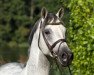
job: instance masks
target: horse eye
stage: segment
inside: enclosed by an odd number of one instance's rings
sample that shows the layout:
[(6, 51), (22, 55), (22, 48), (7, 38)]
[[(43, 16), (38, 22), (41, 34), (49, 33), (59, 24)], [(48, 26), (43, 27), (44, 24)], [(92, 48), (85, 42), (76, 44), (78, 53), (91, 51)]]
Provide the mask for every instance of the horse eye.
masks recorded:
[(50, 31), (49, 30), (45, 30), (45, 34), (48, 35), (50, 34)]

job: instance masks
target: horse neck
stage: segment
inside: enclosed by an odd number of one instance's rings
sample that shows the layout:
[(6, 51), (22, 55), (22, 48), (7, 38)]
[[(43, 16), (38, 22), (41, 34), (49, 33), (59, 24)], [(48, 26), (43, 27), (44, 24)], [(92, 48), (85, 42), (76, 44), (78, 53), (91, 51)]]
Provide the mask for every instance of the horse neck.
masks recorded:
[(39, 26), (35, 33), (33, 37), (33, 39), (30, 49), (30, 53), (28, 61), (26, 67), (27, 71), (27, 75), (49, 75), (49, 62), (45, 56), (39, 48), (38, 45), (39, 32), (40, 28), (39, 30), (40, 27)]

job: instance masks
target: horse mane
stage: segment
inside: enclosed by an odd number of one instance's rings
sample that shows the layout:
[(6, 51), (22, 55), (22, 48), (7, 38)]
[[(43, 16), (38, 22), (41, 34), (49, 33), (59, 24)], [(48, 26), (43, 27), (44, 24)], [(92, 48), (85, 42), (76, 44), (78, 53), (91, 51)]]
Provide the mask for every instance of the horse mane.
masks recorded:
[(36, 32), (38, 25), (38, 24), (40, 20), (38, 20), (33, 27), (32, 31), (31, 29), (30, 35), (28, 41), (31, 46), (33, 38), (35, 32)]

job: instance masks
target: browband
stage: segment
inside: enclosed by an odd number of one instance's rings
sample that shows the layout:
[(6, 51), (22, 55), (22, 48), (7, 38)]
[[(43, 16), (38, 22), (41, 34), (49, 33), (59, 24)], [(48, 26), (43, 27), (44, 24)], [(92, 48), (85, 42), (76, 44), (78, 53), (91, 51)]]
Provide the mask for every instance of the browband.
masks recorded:
[(62, 24), (62, 22), (59, 22), (55, 23), (46, 23), (46, 25), (58, 25)]

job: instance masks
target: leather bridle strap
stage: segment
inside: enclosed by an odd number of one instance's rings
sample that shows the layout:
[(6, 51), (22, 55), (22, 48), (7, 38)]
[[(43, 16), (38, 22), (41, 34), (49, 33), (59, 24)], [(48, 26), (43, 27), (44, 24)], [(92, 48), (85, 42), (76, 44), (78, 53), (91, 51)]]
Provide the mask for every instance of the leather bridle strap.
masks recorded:
[(43, 37), (46, 44), (51, 53), (53, 54), (53, 49), (59, 42), (63, 42), (62, 43), (67, 41), (64, 39), (60, 39), (58, 40), (53, 44), (51, 46), (45, 36), (44, 32), (42, 30)]
[(56, 23), (48, 23), (45, 25), (56, 25), (65, 24), (63, 22), (60, 22)]
[(70, 75), (72, 75), (71, 70), (69, 65), (68, 67)]
[(51, 50), (53, 50), (53, 49), (56, 45), (57, 43), (62, 42), (62, 43), (67, 41), (64, 39), (60, 39), (58, 40), (51, 46)]

